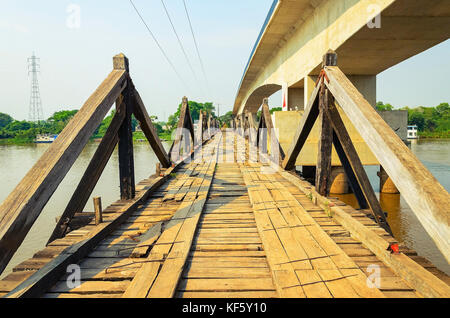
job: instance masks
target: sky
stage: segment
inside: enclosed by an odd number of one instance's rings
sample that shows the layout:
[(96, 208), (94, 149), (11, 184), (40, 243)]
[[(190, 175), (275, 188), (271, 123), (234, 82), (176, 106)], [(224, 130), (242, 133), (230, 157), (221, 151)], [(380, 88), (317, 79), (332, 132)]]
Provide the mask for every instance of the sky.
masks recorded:
[[(164, 0), (195, 74), (192, 73), (177, 41), (160, 0), (133, 0), (154, 35), (179, 73), (178, 77), (160, 51), (136, 13), (129, 0), (67, 0), (0, 0), (0, 112), (7, 113), (19, 120), (27, 119), (30, 96), (30, 79), (27, 68), (27, 59), (34, 52), (40, 59), (41, 69), (39, 81), (45, 119), (57, 111), (67, 109), (79, 109), (112, 69), (112, 56), (122, 52), (129, 58), (131, 76), (150, 114), (164, 120), (176, 110), (183, 96), (201, 102), (211, 101), (220, 106), (220, 114), (232, 109), (240, 80), (252, 49), (273, 0), (186, 0), (206, 74), (206, 80), (201, 70), (182, 0)], [(449, 102), (450, 45), (447, 41), (380, 74), (377, 78), (377, 99), (398, 107), (435, 106), (442, 102)], [(271, 107), (281, 103), (281, 94), (277, 93), (271, 97)]]

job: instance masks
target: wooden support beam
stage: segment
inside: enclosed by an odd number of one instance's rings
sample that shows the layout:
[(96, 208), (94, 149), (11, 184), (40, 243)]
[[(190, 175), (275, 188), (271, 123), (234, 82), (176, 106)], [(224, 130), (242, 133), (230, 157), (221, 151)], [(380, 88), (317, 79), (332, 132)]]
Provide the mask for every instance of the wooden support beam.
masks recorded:
[(0, 274), (22, 242), (44, 207), (77, 158), (80, 153), (109, 110), (111, 106), (125, 88), (127, 80), (127, 72), (123, 69), (114, 69), (87, 101), (38, 161), (0, 206)]
[(102, 213), (103, 213), (102, 208), (101, 197), (96, 197), (92, 199), (94, 200), (93, 201), (95, 213), (95, 222), (96, 226), (97, 226), (103, 222), (103, 218)]
[(249, 141), (250, 141), (252, 145), (256, 145), (257, 139), (257, 132), (258, 126), (256, 123), (253, 113), (248, 112), (246, 115), (248, 125), (249, 129)]
[[(271, 154), (277, 153), (276, 152), (277, 150), (278, 152), (278, 161), (280, 164), (283, 162), (285, 155), (283, 150), (276, 136), (275, 132), (275, 128), (273, 124), (272, 119), (269, 108), (268, 102), (268, 98), (264, 98), (262, 108), (261, 114), (261, 118), (264, 118), (264, 122), (266, 130), (267, 130), (268, 139), (270, 140), (271, 148)], [(275, 151), (274, 148), (278, 149)]]
[(116, 112), (106, 132), (78, 185), (76, 189), (59, 220), (54, 230), (47, 243), (48, 244), (57, 239), (62, 237), (66, 234), (69, 223), (76, 213), (81, 213), (84, 208), (112, 154), (118, 141), (118, 132), (124, 120), (126, 112), (124, 108), (119, 108)]
[[(390, 234), (393, 235), (392, 231), (387, 222), (385, 215), (370, 183), (369, 179), (359, 158), (355, 148), (352, 142), (345, 126), (334, 103), (328, 109), (326, 112), (326, 116), (327, 116), (339, 141), (338, 148), (340, 144), (343, 150), (361, 190), (367, 203), (375, 218), (376, 222)], [(352, 177), (351, 174), (346, 176)]]
[(330, 81), (325, 83), (345, 113), (395, 184), (417, 218), (433, 240), (445, 258), (450, 262), (450, 219), (448, 211), (450, 204), (450, 195), (396, 134), (379, 115), (375, 110), (364, 98), (338, 67), (326, 67), (325, 72)]
[[(325, 113), (332, 103), (334, 105), (334, 99), (326, 88), (324, 82), (325, 81), (322, 75), (320, 80), (319, 105), (319, 119), (320, 135), (318, 145), (318, 150), (316, 170), (316, 176), (315, 183), (316, 189), (322, 196), (328, 196), (331, 185), (331, 169), (332, 147), (333, 131), (329, 120)], [(326, 66), (333, 66), (337, 65), (337, 55), (334, 51), (330, 50), (323, 56), (322, 68)]]
[(199, 117), (197, 129), (197, 144), (201, 145), (203, 142), (203, 125), (203, 113), (201, 110), (199, 113)]
[(262, 111), (258, 127), (257, 134), (257, 139), (256, 143), (261, 152), (265, 154), (267, 153), (267, 128), (265, 120), (265, 115), (264, 117)]
[(335, 101), (323, 83), (321, 83), (321, 89), (319, 95), (319, 113), (320, 135), (318, 145), (315, 186), (318, 193), (324, 196), (328, 196), (330, 191), (331, 183), (331, 169), (332, 147), (332, 140), (333, 132), (331, 124), (325, 113), (330, 105)]
[(346, 155), (340, 142), (335, 132), (333, 130), (333, 142), (334, 146), (344, 170), (353, 192), (357, 200), (360, 209), (367, 209), (368, 205), (362, 190), (352, 169), (349, 160)]
[(130, 79), (131, 98), (131, 102), (133, 105), (133, 112), (136, 119), (140, 122), (140, 126), (149, 143), (155, 154), (164, 168), (168, 168), (171, 165), (169, 156), (163, 146), (155, 128), (148, 114), (145, 106), (138, 92), (134, 87), (134, 86)]
[(116, 102), (117, 109), (124, 107), (125, 109), (125, 117), (120, 128), (118, 133), (119, 137), (118, 147), (119, 163), (120, 187), (120, 196), (122, 200), (129, 200), (134, 198), (136, 192), (135, 187), (134, 158), (133, 149), (132, 118), (133, 108), (130, 99), (130, 95), (128, 91), (125, 91), (123, 95), (120, 96)]
[[(169, 153), (173, 161), (178, 161), (180, 157), (181, 143), (183, 136), (184, 129), (188, 129), (190, 136), (195, 148), (195, 134), (192, 119), (189, 108), (189, 103), (187, 97), (183, 97), (182, 102), (179, 121), (177, 126), (176, 133), (176, 137), (174, 142)], [(185, 142), (189, 142), (186, 139)]]
[(212, 117), (211, 113), (208, 114), (207, 125), (208, 139), (212, 138), (211, 137), (211, 127)]
[(319, 114), (318, 99), (318, 94), (320, 89), (320, 85), (317, 85), (312, 93), (307, 105), (305, 108), (306, 110), (301, 119), (300, 123), (298, 127), (292, 143), (288, 152), (283, 160), (282, 167), (287, 170), (291, 170), (295, 168), (295, 163), (299, 154), (303, 147), (310, 133)]

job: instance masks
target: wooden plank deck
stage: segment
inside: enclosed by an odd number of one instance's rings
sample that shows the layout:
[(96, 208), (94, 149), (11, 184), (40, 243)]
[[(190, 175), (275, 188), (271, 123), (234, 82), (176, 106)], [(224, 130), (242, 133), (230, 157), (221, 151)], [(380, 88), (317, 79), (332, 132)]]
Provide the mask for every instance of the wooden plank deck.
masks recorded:
[[(424, 290), (421, 286), (415, 285), (379, 256), (333, 217), (319, 200), (306, 193), (311, 184), (284, 171), (270, 171), (270, 166), (249, 162), (246, 144), (242, 137), (233, 133), (218, 134), (202, 148), (203, 159), (184, 164), (158, 188), (117, 223), (111, 232), (96, 244), (77, 263), (81, 270), (81, 285), (75, 289), (67, 286), (68, 273), (47, 278), (53, 280), (49, 287), (42, 289), (38, 296), (50, 298), (191, 297), (230, 297), (237, 298), (304, 297), (308, 298), (323, 297), (396, 297), (426, 297), (418, 290)], [(21, 286), (40, 273), (73, 246), (89, 239), (94, 231), (99, 231), (94, 222), (55, 241), (32, 258), (16, 266), (13, 272), (0, 281), (0, 296), (20, 294)], [(377, 225), (365, 210), (356, 210), (333, 198), (328, 198), (332, 203), (379, 237), (389, 242), (396, 242), (388, 233)], [(416, 262), (421, 270), (428, 273), (444, 285), (441, 290), (445, 297), (450, 278), (412, 251), (401, 246), (404, 256)], [(130, 202), (119, 201), (104, 210), (104, 221), (111, 222)], [(380, 288), (370, 288), (367, 283), (372, 265), (378, 265), (380, 272)], [(154, 179), (143, 180), (136, 188), (138, 195), (154, 183)]]

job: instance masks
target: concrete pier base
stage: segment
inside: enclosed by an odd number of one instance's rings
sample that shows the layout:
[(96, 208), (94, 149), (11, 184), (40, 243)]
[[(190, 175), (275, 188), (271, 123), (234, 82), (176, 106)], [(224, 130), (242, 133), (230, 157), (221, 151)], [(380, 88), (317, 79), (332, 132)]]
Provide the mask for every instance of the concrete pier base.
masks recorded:
[(347, 194), (351, 192), (349, 184), (348, 179), (342, 166), (334, 166), (332, 167), (331, 176), (331, 182), (330, 193), (335, 194)]
[(376, 174), (379, 176), (380, 180), (380, 191), (381, 193), (394, 194), (399, 194), (400, 192), (399, 191), (391, 179), (383, 168), (384, 167), (380, 166), (380, 171)]

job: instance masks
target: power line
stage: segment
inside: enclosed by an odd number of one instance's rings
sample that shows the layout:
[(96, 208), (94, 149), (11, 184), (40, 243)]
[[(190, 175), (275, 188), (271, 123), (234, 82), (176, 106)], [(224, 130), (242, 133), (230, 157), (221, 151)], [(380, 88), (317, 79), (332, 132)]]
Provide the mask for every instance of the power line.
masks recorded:
[(203, 74), (204, 77), (208, 88), (209, 93), (210, 92), (210, 88), (207, 76), (206, 75), (205, 69), (204, 66), (200, 53), (198, 45), (193, 28), (185, 0), (183, 0), (185, 10), (190, 27), (191, 32), (194, 42), (196, 50), (200, 63)]
[(151, 36), (155, 42), (165, 58), (170, 65), (180, 81), (181, 81), (186, 88), (188, 88), (188, 85), (182, 79), (180, 75), (164, 50), (154, 35), (145, 21), (137, 8), (134, 4), (132, 0), (129, 0), (134, 9), (145, 26)]
[(168, 19), (170, 23), (174, 33), (177, 39), (179, 45), (183, 53), (189, 67), (192, 72), (194, 77), (197, 82), (199, 82), (198, 79), (186, 52), (178, 34), (171, 18), (166, 6), (164, 2), (164, 0), (161, 0), (161, 2), (163, 6)]

